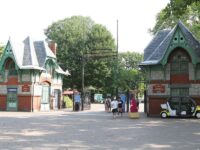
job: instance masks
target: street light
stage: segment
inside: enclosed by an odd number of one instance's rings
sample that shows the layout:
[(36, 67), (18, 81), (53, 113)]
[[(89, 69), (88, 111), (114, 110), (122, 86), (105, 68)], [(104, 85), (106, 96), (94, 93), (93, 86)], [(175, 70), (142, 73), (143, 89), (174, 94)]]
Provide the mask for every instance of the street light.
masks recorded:
[(84, 109), (84, 101), (85, 97), (84, 84), (84, 72), (85, 68), (84, 70), (85, 66), (85, 64), (84, 53), (82, 56), (82, 91), (81, 104), (82, 107), (81, 108), (82, 112)]

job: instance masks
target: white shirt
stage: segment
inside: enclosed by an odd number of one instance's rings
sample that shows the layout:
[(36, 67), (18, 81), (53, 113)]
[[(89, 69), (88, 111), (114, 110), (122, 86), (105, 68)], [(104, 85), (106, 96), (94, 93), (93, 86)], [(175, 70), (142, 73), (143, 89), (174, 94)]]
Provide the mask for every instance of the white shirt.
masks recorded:
[(117, 109), (118, 107), (118, 101), (114, 100), (111, 102), (111, 105), (112, 109)]

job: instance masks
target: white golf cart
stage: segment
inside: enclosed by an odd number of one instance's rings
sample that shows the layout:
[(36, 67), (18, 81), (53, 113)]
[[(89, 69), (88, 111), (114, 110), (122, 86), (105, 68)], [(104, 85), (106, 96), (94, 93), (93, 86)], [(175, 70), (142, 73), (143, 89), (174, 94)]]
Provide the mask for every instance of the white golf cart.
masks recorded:
[(200, 119), (200, 108), (192, 98), (188, 97), (169, 97), (166, 104), (161, 104), (162, 111), (161, 111), (160, 115), (162, 118), (173, 117), (195, 117), (199, 119)]

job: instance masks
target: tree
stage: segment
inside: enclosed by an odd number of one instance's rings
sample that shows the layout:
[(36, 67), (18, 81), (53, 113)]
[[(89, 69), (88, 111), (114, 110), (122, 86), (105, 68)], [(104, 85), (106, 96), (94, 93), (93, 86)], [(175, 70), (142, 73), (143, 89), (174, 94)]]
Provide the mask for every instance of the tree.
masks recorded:
[(105, 78), (110, 77), (111, 75), (111, 67), (109, 61), (96, 60), (89, 58), (89, 62), (85, 54), (91, 53), (98, 49), (100, 54), (105, 48), (109, 51), (115, 50), (114, 40), (110, 32), (103, 26), (99, 24), (95, 24), (95, 22), (88, 17), (78, 16), (72, 16), (74, 17), (67, 18), (54, 23), (48, 27), (45, 31), (45, 33), (48, 39), (53, 40), (58, 43), (58, 47), (57, 58), (59, 63), (63, 69), (67, 69), (72, 75), (64, 79), (64, 87), (66, 88), (74, 86), (78, 89), (81, 89), (81, 69), (84, 62), (85, 66), (85, 86), (93, 86), (98, 88), (102, 88), (105, 84)]
[(175, 16), (180, 17), (184, 15), (186, 12), (187, 14), (187, 7), (192, 5), (193, 4), (199, 3), (197, 2), (200, 0), (170, 0), (170, 2), (167, 7), (169, 8), (170, 6), (169, 12), (171, 9), (171, 11)]
[(143, 93), (144, 89), (144, 78), (138, 66), (143, 60), (143, 54), (142, 54), (135, 52), (122, 52), (124, 53), (119, 53), (119, 87), (120, 87), (122, 91), (124, 91), (132, 89), (136, 89)]
[(156, 18), (156, 23), (154, 27), (149, 31), (154, 34), (160, 30), (167, 28), (173, 28), (180, 18), (182, 21), (190, 30), (199, 40), (200, 38), (200, 1), (196, 0), (184, 0), (186, 1), (180, 0), (171, 0), (169, 4), (162, 10), (159, 12)]
[(3, 45), (0, 45), (0, 57), (1, 57), (3, 53), (4, 47)]

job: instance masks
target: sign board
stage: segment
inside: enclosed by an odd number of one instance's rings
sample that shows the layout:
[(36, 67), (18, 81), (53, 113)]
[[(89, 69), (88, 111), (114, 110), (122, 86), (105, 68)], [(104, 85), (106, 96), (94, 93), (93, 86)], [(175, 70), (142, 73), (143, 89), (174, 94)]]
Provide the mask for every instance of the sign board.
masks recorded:
[(165, 93), (165, 86), (161, 84), (156, 84), (154, 85), (153, 86), (153, 90), (152, 88), (153, 92), (154, 93)]
[(103, 94), (94, 94), (94, 101), (98, 102), (102, 102), (103, 100)]
[(8, 88), (8, 90), (7, 88), (8, 92), (17, 92), (17, 88)]
[(30, 92), (30, 86), (26, 84), (24, 85), (22, 85), (22, 92)]
[(74, 100), (75, 102), (79, 102), (80, 104), (81, 100), (81, 96), (79, 94), (75, 94), (74, 96)]

